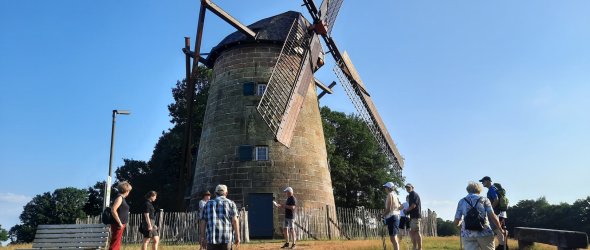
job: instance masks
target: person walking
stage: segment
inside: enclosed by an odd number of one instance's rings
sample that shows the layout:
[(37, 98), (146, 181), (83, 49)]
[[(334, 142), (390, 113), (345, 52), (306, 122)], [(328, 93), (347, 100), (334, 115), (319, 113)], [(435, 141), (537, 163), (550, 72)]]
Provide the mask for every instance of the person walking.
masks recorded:
[[(203, 214), (204, 208), (206, 204), (210, 199), (211, 193), (208, 191), (206, 191), (202, 193), (201, 201), (200, 199), (198, 206), (198, 219), (199, 223), (203, 218)], [(201, 242), (200, 240), (199, 245), (200, 245), (199, 249), (201, 250), (206, 249), (207, 243), (206, 241)]]
[(408, 182), (405, 186), (405, 188), (408, 193), (408, 199), (409, 207), (403, 212), (410, 215), (410, 237), (412, 241), (413, 249), (418, 250), (422, 250), (422, 246), (421, 225), (421, 201), (419, 196), (414, 190), (414, 186)]
[(109, 250), (120, 250), (121, 246), (123, 232), (128, 221), (130, 208), (125, 199), (128, 196), (132, 189), (132, 186), (128, 182), (124, 181), (118, 184), (118, 190), (119, 194), (113, 203), (112, 208), (113, 223), (111, 225), (111, 238), (109, 246)]
[(146, 201), (145, 201), (141, 210), (142, 216), (141, 215), (142, 220), (139, 229), (140, 233), (143, 235), (142, 250), (147, 250), (147, 249), (151, 239), (152, 243), (152, 250), (157, 250), (159, 241), (159, 228), (155, 224), (155, 209), (152, 203), (157, 199), (157, 192), (153, 191), (148, 191), (145, 196)]
[(397, 234), (399, 232), (400, 214), (400, 206), (399, 200), (396, 194), (394, 185), (392, 182), (388, 182), (383, 185), (384, 189), (387, 194), (385, 201), (385, 207), (382, 213), (382, 218), (384, 218), (387, 226), (390, 239), (393, 245), (393, 250), (399, 250), (399, 244)]
[(454, 223), (458, 227), (461, 223), (461, 239), (465, 250), (494, 250), (494, 233), (490, 225), (490, 221), (494, 223), (500, 230), (502, 234), (504, 230), (500, 228), (500, 223), (493, 210), (490, 200), (485, 197), (479, 195), (483, 188), (479, 183), (473, 182), (469, 182), (467, 188), (468, 195), (458, 202)]
[(232, 249), (231, 243), (234, 242), (237, 248), (240, 243), (240, 232), (238, 219), (237, 217), (238, 213), (235, 203), (226, 197), (228, 193), (227, 185), (219, 184), (215, 190), (216, 198), (207, 202), (204, 208), (201, 221), (200, 222), (200, 231), (201, 238), (200, 242), (207, 240), (207, 250), (227, 250)]
[(283, 191), (287, 197), (285, 204), (277, 204), (279, 208), (284, 207), (285, 209), (285, 216), (283, 228), (283, 234), (286, 242), (284, 244), (281, 248), (289, 248), (290, 239), (292, 239), (292, 243), (291, 248), (292, 249), (296, 248), (296, 237), (294, 225), (295, 212), (297, 201), (296, 197), (295, 199), (293, 188), (287, 186)]
[(482, 183), (482, 185), (488, 189), (486, 196), (490, 201), (495, 214), (497, 215), (500, 222), (500, 228), (495, 227), (494, 223), (491, 225), (498, 240), (499, 245), (495, 248), (501, 250), (508, 249), (507, 247), (505, 234), (501, 233), (500, 229), (506, 229), (505, 224), (505, 220), (507, 217), (506, 211), (500, 211), (499, 206), (499, 198), (498, 191), (495, 185), (493, 185), (491, 177), (485, 176), (478, 181)]
[(402, 241), (403, 237), (407, 235), (408, 234), (407, 230), (409, 230), (410, 226), (410, 220), (409, 215), (403, 211), (409, 208), (409, 196), (406, 196), (405, 200), (406, 201), (402, 203), (400, 210), (400, 219), (399, 230), (403, 229), (403, 233), (401, 230), (399, 236), (399, 238), (398, 236), (400, 242)]

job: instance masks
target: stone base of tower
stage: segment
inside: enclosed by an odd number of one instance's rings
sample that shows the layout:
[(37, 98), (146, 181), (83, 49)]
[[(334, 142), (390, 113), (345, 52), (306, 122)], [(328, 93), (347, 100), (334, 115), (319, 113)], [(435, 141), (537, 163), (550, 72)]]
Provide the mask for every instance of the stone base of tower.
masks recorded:
[[(192, 192), (197, 198), (199, 193), (208, 190), (213, 194), (215, 186), (219, 184), (227, 184), (229, 191), (228, 198), (234, 200), (239, 208), (246, 208), (252, 216), (250, 208), (255, 207), (273, 213), (259, 216), (272, 216), (274, 236), (281, 236), (283, 211), (272, 207), (272, 201), (261, 206), (249, 203), (266, 200), (274, 196), (277, 202), (284, 203), (286, 198), (282, 190), (289, 186), (293, 188), (298, 202), (297, 206), (306, 207), (334, 207), (334, 199), (320, 114), (315, 84), (311, 84), (297, 122), (292, 142), (289, 148), (274, 140), (273, 135), (256, 110), (261, 93), (257, 93), (268, 81), (282, 46), (274, 43), (235, 46), (222, 51), (216, 60), (213, 69), (213, 78), (209, 93), (193, 183)], [(199, 201), (195, 199), (192, 207)], [(252, 199), (251, 195), (261, 198)]]

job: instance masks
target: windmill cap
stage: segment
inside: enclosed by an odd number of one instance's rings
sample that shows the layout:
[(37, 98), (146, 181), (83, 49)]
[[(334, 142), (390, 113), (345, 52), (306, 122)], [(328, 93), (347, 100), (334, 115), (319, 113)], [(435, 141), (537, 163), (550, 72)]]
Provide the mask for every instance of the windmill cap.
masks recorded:
[(394, 184), (392, 182), (388, 182), (384, 184), (383, 187), (390, 188), (388, 189), (393, 189), (394, 188)]
[(289, 187), (286, 188), (282, 191), (285, 192), (289, 192), (293, 193), (293, 188)]
[(483, 177), (483, 178), (479, 180), (479, 182), (490, 181), (491, 181), (491, 178), (488, 176), (487, 176)]

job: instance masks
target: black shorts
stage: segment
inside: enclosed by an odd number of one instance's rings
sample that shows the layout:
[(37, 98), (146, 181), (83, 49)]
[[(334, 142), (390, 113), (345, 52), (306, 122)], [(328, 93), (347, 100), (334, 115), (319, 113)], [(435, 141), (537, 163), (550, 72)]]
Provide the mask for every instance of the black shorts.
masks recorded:
[(158, 227), (154, 225), (150, 231), (147, 230), (147, 226), (146, 225), (142, 225), (139, 227), (139, 231), (144, 237), (145, 238), (152, 238), (156, 236), (159, 236), (159, 232)]
[(399, 229), (409, 229), (410, 227), (410, 218), (406, 216), (404, 216), (400, 218)]

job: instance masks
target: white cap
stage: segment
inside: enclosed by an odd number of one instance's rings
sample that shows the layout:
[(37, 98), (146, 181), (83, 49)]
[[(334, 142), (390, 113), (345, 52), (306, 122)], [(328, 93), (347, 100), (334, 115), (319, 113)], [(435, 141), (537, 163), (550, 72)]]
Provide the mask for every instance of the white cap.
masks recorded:
[(394, 184), (392, 182), (388, 182), (384, 184), (383, 187), (389, 188), (390, 189), (394, 189)]
[(220, 184), (216, 186), (215, 192), (218, 194), (222, 194), (223, 191), (223, 193), (227, 192), (227, 186), (222, 184)]
[(284, 189), (283, 192), (289, 192), (293, 193), (294, 192), (293, 189), (294, 188), (288, 187)]

